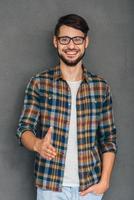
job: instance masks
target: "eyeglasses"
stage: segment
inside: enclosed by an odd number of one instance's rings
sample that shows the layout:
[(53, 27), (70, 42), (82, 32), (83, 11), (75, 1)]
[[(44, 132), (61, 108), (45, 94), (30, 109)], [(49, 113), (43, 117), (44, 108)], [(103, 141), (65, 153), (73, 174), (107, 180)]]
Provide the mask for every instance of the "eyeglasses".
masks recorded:
[(75, 45), (79, 45), (83, 44), (83, 43), (85, 39), (85, 37), (79, 36), (72, 37), (64, 36), (60, 36), (62, 37), (57, 37), (60, 43), (60, 44), (65, 45), (69, 44), (71, 40), (72, 40)]

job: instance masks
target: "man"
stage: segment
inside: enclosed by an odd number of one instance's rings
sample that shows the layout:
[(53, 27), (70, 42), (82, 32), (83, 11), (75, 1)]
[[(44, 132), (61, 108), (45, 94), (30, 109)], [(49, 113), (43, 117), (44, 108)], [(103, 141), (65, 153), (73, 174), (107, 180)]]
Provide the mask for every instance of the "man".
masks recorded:
[(70, 14), (60, 18), (55, 28), (55, 34), (53, 40), (54, 46), (57, 50), (59, 58), (59, 65), (42, 72), (32, 77), (27, 86), (25, 95), (24, 106), (20, 119), (18, 128), (17, 135), (23, 145), (28, 149), (36, 152), (35, 167), (35, 184), (37, 188), (37, 200), (46, 200), (50, 199), (59, 200), (100, 200), (109, 187), (110, 179), (114, 163), (117, 150), (116, 141), (116, 129), (114, 123), (112, 109), (112, 102), (110, 88), (106, 81), (100, 77), (89, 72), (83, 64), (82, 60), (89, 43), (89, 38), (87, 34), (89, 29), (87, 22), (80, 16), (74, 14)]

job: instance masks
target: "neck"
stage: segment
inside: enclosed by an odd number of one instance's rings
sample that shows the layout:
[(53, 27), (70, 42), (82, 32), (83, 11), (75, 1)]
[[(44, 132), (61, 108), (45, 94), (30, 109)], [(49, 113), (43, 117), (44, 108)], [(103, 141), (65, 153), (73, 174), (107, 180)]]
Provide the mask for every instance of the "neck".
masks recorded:
[(68, 66), (62, 62), (60, 62), (60, 69), (61, 69), (64, 80), (73, 81), (78, 81), (82, 79), (82, 72), (83, 74), (82, 69), (82, 62), (79, 62), (77, 65), (73, 66)]

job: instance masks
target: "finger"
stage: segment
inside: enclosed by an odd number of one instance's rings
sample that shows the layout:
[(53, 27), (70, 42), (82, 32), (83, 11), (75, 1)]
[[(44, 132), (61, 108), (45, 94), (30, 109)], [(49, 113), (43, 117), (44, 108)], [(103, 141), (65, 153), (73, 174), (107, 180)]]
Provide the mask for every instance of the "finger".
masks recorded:
[(55, 156), (49, 153), (45, 152), (44, 151), (43, 156), (45, 159), (49, 159), (49, 160), (54, 158)]
[(43, 159), (44, 158), (48, 160), (52, 160), (53, 158), (51, 156), (43, 155)]
[(50, 155), (55, 156), (57, 155), (56, 151), (53, 151), (50, 147), (49, 145), (49, 148), (46, 149), (46, 153)]
[(91, 192), (93, 192), (93, 186), (92, 186), (87, 189), (81, 192), (80, 193), (81, 196), (83, 196)]
[(48, 148), (51, 152), (55, 154), (56, 152), (56, 148), (50, 144), (48, 147)]
[(50, 160), (55, 158), (54, 157), (54, 156), (47, 154), (45, 154), (45, 158)]

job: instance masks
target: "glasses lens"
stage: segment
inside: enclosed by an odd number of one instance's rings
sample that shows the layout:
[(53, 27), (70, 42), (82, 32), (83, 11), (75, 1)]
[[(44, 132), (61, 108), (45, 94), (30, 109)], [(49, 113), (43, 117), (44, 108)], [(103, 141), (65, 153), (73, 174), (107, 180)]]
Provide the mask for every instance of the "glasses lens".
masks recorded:
[(74, 36), (73, 41), (76, 45), (82, 44), (84, 40), (84, 38), (82, 37), (75, 37)]
[(60, 37), (59, 40), (61, 44), (68, 44), (70, 40), (70, 38), (68, 37)]

